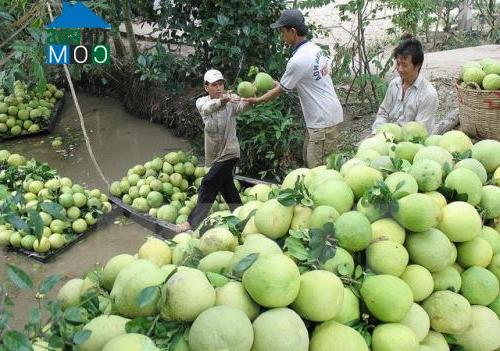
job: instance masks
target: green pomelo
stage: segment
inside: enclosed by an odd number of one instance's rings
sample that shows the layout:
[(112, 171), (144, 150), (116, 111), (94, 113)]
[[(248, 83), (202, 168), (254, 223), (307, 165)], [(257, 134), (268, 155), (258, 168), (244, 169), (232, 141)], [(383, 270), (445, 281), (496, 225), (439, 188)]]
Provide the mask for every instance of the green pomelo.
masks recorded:
[(481, 69), (480, 68), (476, 68), (470, 67), (472, 68), (465, 68), (463, 71), (462, 78), (465, 83), (476, 83), (480, 85), (481, 85), (483, 80), (485, 76), (485, 72)]
[(322, 270), (314, 270), (302, 274), (300, 278), (300, 287), (298, 295), (291, 306), (302, 318), (313, 321), (318, 322), (329, 320), (335, 317), (341, 311), (344, 295), (344, 290), (342, 282), (336, 275), (328, 271)]
[(466, 134), (461, 131), (457, 130), (452, 130), (443, 134), (440, 140), (439, 146), (445, 149), (451, 153), (462, 153), (471, 149), (473, 144), (470, 138)]
[(334, 318), (335, 321), (342, 324), (347, 324), (351, 322), (360, 318), (360, 305), (358, 297), (354, 294), (352, 290), (349, 288), (344, 287), (344, 297), (341, 309)]
[(121, 295), (122, 290), (126, 287), (126, 282), (132, 278), (138, 275), (142, 272), (149, 270), (154, 270), (158, 268), (156, 264), (148, 260), (134, 260), (126, 265), (121, 269), (116, 277), (113, 287), (110, 293), (110, 297), (114, 298), (119, 295)]
[(472, 311), (471, 306), (467, 299), (457, 293), (449, 291), (436, 291), (426, 300), (425, 300), (422, 306), (429, 316), (431, 323), (432, 330), (442, 333), (450, 333), (452, 334), (464, 332), (472, 323)]
[(349, 251), (354, 252), (361, 251), (368, 247), (372, 239), (372, 234), (371, 225), (368, 219), (362, 213), (355, 211), (352, 211), (344, 213), (338, 217), (334, 224), (335, 231), (338, 242), (338, 245)]
[(338, 171), (331, 169), (326, 169), (311, 173), (314, 174), (314, 175), (307, 186), (309, 190), (311, 193), (315, 191), (319, 188), (322, 188), (324, 184), (330, 180), (334, 180), (343, 181), (343, 177)]
[(368, 267), (377, 274), (388, 274), (396, 276), (400, 276), (404, 272), (409, 260), (409, 255), (403, 245), (389, 240), (381, 240), (371, 243), (366, 250), (366, 258)]
[(482, 184), (485, 184), (487, 180), (487, 174), (486, 170), (482, 164), (477, 160), (472, 158), (467, 158), (469, 159), (464, 159), (455, 164), (454, 169), (461, 168), (465, 168), (470, 170), (476, 174), (481, 181)]
[(237, 91), (238, 95), (243, 98), (249, 98), (254, 96), (256, 92), (256, 87), (251, 83), (247, 81), (244, 81), (238, 84)]
[(348, 276), (352, 276), (355, 268), (354, 262), (353, 258), (350, 253), (341, 247), (337, 247), (334, 257), (326, 261), (322, 267), (324, 269), (337, 275), (344, 276), (342, 275)]
[(493, 185), (487, 185), (482, 188), (481, 193), (481, 199), (479, 204), (480, 208), (484, 210), (484, 218), (489, 219), (493, 219), (500, 216), (500, 187)]
[(489, 308), (481, 306), (472, 306), (472, 323), (470, 327), (462, 333), (454, 335), (458, 345), (461, 345), (466, 351), (492, 351), (500, 348), (500, 321), (494, 312), (489, 309)]
[(325, 205), (330, 206), (336, 209), (340, 214), (344, 213), (348, 211), (352, 208), (354, 201), (354, 196), (353, 192), (350, 187), (346, 183), (342, 181), (333, 180), (329, 180), (322, 184), (321, 188), (316, 189), (312, 194), (312, 198), (316, 206)]
[(356, 205), (356, 210), (366, 216), (370, 222), (371, 223), (372, 223), (384, 217), (385, 215), (384, 211), (379, 207), (375, 206), (369, 202), (363, 197), (358, 200), (358, 201)]
[(247, 316), (239, 309), (228, 306), (215, 306), (201, 313), (196, 319), (192, 325), (189, 332), (189, 346), (192, 351), (216, 351), (220, 350), (237, 351), (250, 351), (254, 338), (254, 334), (251, 323)]
[(250, 321), (252, 321), (259, 315), (260, 311), (260, 306), (255, 302), (251, 298), (244, 288), (242, 283), (236, 281), (232, 281), (227, 283), (223, 286), (216, 289), (216, 299), (215, 304), (216, 306), (223, 305), (232, 307), (238, 309), (242, 311), (246, 314)]
[(442, 135), (429, 135), (431, 136), (427, 137), (424, 143), (425, 146), (439, 146)]
[(489, 139), (485, 139), (487, 140), (482, 140), (473, 145), (472, 150), (472, 157), (482, 163), (488, 173), (495, 171), (500, 165), (500, 142), (495, 140)]
[(125, 325), (129, 320), (129, 319), (114, 315), (101, 315), (92, 320), (83, 327), (83, 330), (88, 330), (91, 332), (90, 336), (86, 341), (79, 345), (80, 351), (101, 351), (105, 344), (112, 340), (114, 338), (120, 335), (126, 334)]
[(494, 312), (500, 317), (500, 294), (489, 306), (488, 304), (488, 308), (489, 308)]
[(436, 162), (432, 160), (427, 159), (424, 159), (414, 162), (410, 169), (410, 173), (414, 178), (418, 185), (418, 189), (422, 192), (428, 192), (433, 191), (437, 189), (441, 186), (442, 182), (442, 169), (441, 165)]
[(411, 289), (413, 294), (413, 298), (415, 302), (419, 302), (424, 300), (431, 295), (434, 289), (434, 284), (433, 277), (429, 271), (424, 267), (416, 264), (412, 264), (407, 266), (403, 273), (400, 277)]
[(170, 277), (162, 288), (161, 309), (161, 316), (164, 320), (171, 321), (193, 321), (204, 311), (215, 305), (216, 295), (215, 291), (203, 272), (196, 269), (183, 267)]
[(372, 351), (399, 351), (403, 350), (408, 351), (418, 351), (419, 343), (418, 339), (413, 330), (405, 325), (397, 323), (389, 323), (378, 325), (374, 330), (372, 336)]
[(77, 307), (80, 303), (80, 292), (84, 282), (83, 279), (71, 279), (62, 286), (57, 295), (57, 300), (61, 301), (61, 306), (63, 310), (71, 307)]
[(255, 200), (253, 200), (248, 202), (244, 205), (240, 207), (237, 215), (235, 214), (240, 220), (244, 220), (249, 216), (251, 212), (259, 208), (263, 203), (263, 202)]
[(446, 177), (444, 185), (448, 188), (455, 190), (459, 194), (467, 194), (467, 202), (474, 206), (478, 204), (481, 201), (482, 185), (481, 181), (478, 177), (474, 172), (468, 169), (464, 168), (455, 169)]
[(391, 240), (400, 244), (403, 244), (405, 240), (405, 231), (403, 227), (398, 223), (394, 220), (390, 218), (384, 218), (376, 221), (371, 224), (372, 230), (372, 239), (373, 241), (381, 239)]
[(490, 263), (493, 256), (493, 251), (491, 245), (485, 240), (479, 237), (470, 240), (459, 244), (458, 249), (458, 257), (457, 255), (458, 262), (462, 267), (467, 268), (474, 266), (487, 267)]
[(348, 160), (341, 166), (340, 170), (340, 174), (344, 177), (349, 170), (353, 167), (354, 167), (358, 165), (368, 165), (368, 162), (362, 160), (357, 158), (353, 158)]
[(359, 332), (348, 326), (335, 322), (337, 321), (328, 321), (321, 324), (316, 327), (311, 338), (309, 349), (311, 351), (367, 351), (369, 350), (366, 342)]
[(449, 345), (448, 344), (444, 336), (440, 333), (431, 330), (424, 339), (424, 340), (421, 341), (421, 345), (429, 346), (430, 347), (435, 351), (450, 351)]
[(500, 74), (490, 73), (485, 76), (482, 83), (484, 90), (491, 91), (499, 91), (500, 89)]
[(493, 301), (500, 293), (499, 283), (495, 275), (485, 268), (479, 267), (470, 267), (461, 274), (462, 282), (460, 293), (469, 301), (471, 305), (481, 305), (486, 306), (493, 302)]
[(491, 246), (493, 251), (493, 255), (494, 255), (500, 252), (500, 234), (496, 230), (491, 227), (487, 226), (483, 226), (481, 233), (479, 237), (487, 241), (490, 245)]
[(482, 221), (480, 216), (476, 209), (473, 206), (466, 202), (457, 201), (449, 204), (442, 209), (442, 215), (441, 220), (437, 227), (453, 242), (462, 242), (470, 240), (476, 237), (481, 233)]
[(238, 243), (237, 237), (232, 234), (228, 229), (221, 227), (215, 227), (205, 232), (201, 238), (198, 246), (204, 256), (217, 251), (234, 251)]
[(462, 279), (459, 271), (453, 266), (448, 266), (443, 270), (438, 272), (432, 273), (432, 277), (434, 281), (434, 291), (438, 291), (447, 290), (455, 292), (459, 292), (462, 284)]
[(419, 189), (419, 185), (413, 175), (403, 172), (395, 172), (386, 177), (385, 182), (388, 187), (393, 193), (400, 192), (405, 192), (409, 194), (417, 193)]
[(410, 309), (413, 302), (412, 290), (404, 281), (397, 277), (390, 275), (376, 275), (366, 277), (361, 287), (360, 292), (363, 299), (368, 309), (373, 316), (384, 322), (399, 322), (404, 318)]
[(413, 160), (416, 154), (422, 147), (422, 145), (410, 142), (401, 142), (396, 145), (395, 150), (395, 157), (401, 159), (406, 160), (410, 162), (413, 162)]
[(434, 228), (432, 228), (425, 232), (415, 233), (408, 235), (405, 244), (409, 254), (411, 262), (421, 265), (431, 272), (439, 272), (446, 268), (449, 264), (452, 253), (452, 244), (445, 234), (439, 230)]
[(285, 307), (292, 303), (298, 295), (300, 286), (300, 274), (298, 268), (292, 259), (282, 254), (274, 254), (267, 256), (259, 257), (243, 275), (242, 281), (245, 288), (250, 295), (259, 305), (270, 308), (277, 307)]
[(287, 174), (282, 183), (282, 189), (288, 189), (286, 188), (292, 189), (295, 187), (295, 183), (302, 177), (306, 176), (310, 171), (310, 169), (306, 168), (299, 168), (294, 170)]
[(251, 351), (308, 351), (309, 347), (309, 339), (308, 332), (304, 323), (297, 313), (287, 308), (274, 308), (263, 313), (257, 317), (253, 323), (254, 337), (254, 342)]
[(385, 139), (383, 135), (375, 135), (375, 136), (365, 139), (359, 144), (358, 151), (370, 150), (374, 150), (375, 151), (380, 155), (388, 155), (389, 151), (388, 146)]
[(401, 140), (402, 136), (402, 131), (401, 127), (397, 124), (393, 123), (385, 123), (383, 124), (378, 126), (377, 129), (377, 133), (382, 133), (387, 132), (394, 136), (395, 140), (397, 141)]
[(313, 210), (310, 216), (309, 221), (309, 226), (306, 228), (315, 228), (322, 229), (325, 224), (330, 222), (331, 223), (335, 222), (339, 215), (338, 211), (333, 207), (324, 205), (320, 205)]
[(198, 265), (198, 269), (204, 272), (211, 272), (220, 274), (225, 273), (229, 270), (230, 263), (234, 253), (230, 251), (218, 251), (209, 254), (200, 260)]
[(361, 150), (356, 153), (355, 157), (368, 163), (372, 163), (375, 160), (381, 157), (381, 156), (377, 151), (369, 149), (364, 149), (366, 150)]
[(110, 341), (103, 347), (102, 351), (118, 351), (116, 350), (125, 351), (160, 351), (160, 349), (156, 347), (153, 341), (145, 335), (133, 333), (130, 333), (117, 336)]
[(426, 146), (418, 151), (415, 155), (413, 162), (414, 163), (420, 160), (424, 159), (428, 159), (433, 160), (437, 162), (444, 168), (447, 163), (449, 167), (453, 167), (454, 163), (453, 162), (453, 158), (452, 154), (445, 149), (441, 147), (437, 146)]
[(100, 285), (110, 292), (112, 289), (116, 278), (121, 270), (130, 263), (136, 259), (131, 255), (125, 254), (121, 254), (111, 258), (106, 264), (99, 278), (100, 282)]
[(427, 335), (429, 331), (430, 327), (430, 321), (429, 317), (425, 311), (419, 304), (413, 303), (408, 313), (405, 317), (400, 323), (407, 326), (414, 332), (417, 338), (420, 343)]
[(441, 217), (441, 211), (435, 201), (425, 194), (418, 193), (416, 194), (411, 194), (402, 198), (398, 201), (399, 207), (397, 211), (394, 215), (394, 218), (404, 227), (409, 230), (416, 232), (424, 232), (437, 225)]
[(423, 124), (420, 123), (415, 121), (410, 121), (402, 126), (402, 135), (403, 139), (407, 141), (411, 141), (417, 138), (421, 139), (425, 139), (428, 135), (428, 132)]
[(381, 172), (375, 169), (368, 166), (363, 165), (359, 165), (351, 168), (346, 174), (344, 178), (346, 183), (350, 186), (356, 198), (362, 197), (367, 190), (378, 182), (384, 180)]
[(152, 237), (148, 237), (147, 241), (140, 248), (138, 252), (138, 258), (148, 260), (154, 263), (159, 267), (171, 263), (172, 252), (170, 248), (165, 241)]
[(253, 234), (246, 237), (244, 245), (236, 247), (234, 254), (230, 262), (230, 270), (234, 269), (237, 264), (242, 260), (249, 255), (254, 253), (258, 253), (260, 258), (266, 256), (282, 253), (281, 249), (278, 244), (274, 241), (260, 234)]
[(157, 214), (157, 218), (161, 220), (165, 220), (171, 223), (174, 223), (177, 217), (178, 212), (177, 208), (171, 205), (163, 205), (158, 209)]
[(257, 209), (255, 216), (255, 224), (260, 233), (265, 235), (273, 239), (277, 239), (282, 237), (288, 233), (293, 215), (293, 207), (286, 207), (280, 204), (277, 199), (273, 199), (267, 201)]
[[(294, 207), (294, 210), (291, 225), (290, 224), (290, 229), (295, 230), (303, 229), (311, 227), (310, 223), (311, 215), (313, 214), (313, 210), (308, 207), (298, 205)], [(334, 211), (336, 212), (335, 208)]]
[(259, 72), (256, 76), (254, 81), (254, 85), (259, 93), (265, 93), (270, 90), (274, 87), (274, 81), (272, 77), (268, 74), (263, 72)]
[(250, 189), (249, 194), (249, 195), (254, 197), (256, 201), (264, 202), (268, 200), (269, 198), (269, 193), (270, 193), (272, 189), (270, 185), (264, 184), (257, 184)]

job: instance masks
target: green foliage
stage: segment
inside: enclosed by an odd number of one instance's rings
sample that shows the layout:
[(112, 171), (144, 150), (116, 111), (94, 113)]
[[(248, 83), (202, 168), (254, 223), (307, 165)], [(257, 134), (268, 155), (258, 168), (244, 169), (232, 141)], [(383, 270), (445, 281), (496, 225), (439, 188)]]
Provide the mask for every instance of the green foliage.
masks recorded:
[(173, 92), (179, 92), (183, 86), (177, 83), (183, 80), (192, 73), (189, 66), (186, 61), (178, 59), (176, 55), (170, 52), (167, 52), (164, 46), (158, 43), (155, 47), (148, 51), (142, 53), (138, 56), (135, 73), (140, 75), (140, 80), (153, 81), (158, 81), (164, 89)]
[(303, 131), (302, 122), (287, 109), (283, 97), (268, 103), (259, 105), (237, 117), (238, 129), (238, 137), (240, 142), (242, 173), (251, 176), (257, 176), (269, 178), (273, 178), (278, 181), (282, 180), (289, 170), (297, 166), (296, 160), (300, 159), (303, 141)]
[(270, 24), (278, 18), (281, 11), (285, 9), (286, 1), (282, 0), (258, 0), (249, 2), (207, 1), (174, 2), (163, 0), (161, 4), (161, 13), (158, 22), (159, 30), (163, 31), (159, 38), (172, 43), (186, 45), (193, 47), (194, 51), (187, 59), (193, 69), (200, 74), (208, 68), (216, 67), (232, 80), (251, 66), (263, 67), (270, 74), (282, 73), (285, 64), (284, 47), (279, 38), (278, 31), (270, 28)]

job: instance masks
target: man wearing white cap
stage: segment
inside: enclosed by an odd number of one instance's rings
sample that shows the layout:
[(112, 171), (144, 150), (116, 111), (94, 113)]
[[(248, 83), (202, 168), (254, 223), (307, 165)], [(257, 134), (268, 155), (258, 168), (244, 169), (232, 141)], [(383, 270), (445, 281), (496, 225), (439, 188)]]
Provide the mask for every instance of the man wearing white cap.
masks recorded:
[(212, 69), (204, 74), (204, 87), (208, 95), (200, 98), (195, 103), (204, 123), (205, 166), (211, 168), (203, 178), (199, 191), (197, 205), (190, 215), (187, 222), (177, 226), (176, 231), (181, 232), (197, 227), (207, 216), (218, 194), (221, 193), (224, 199), (232, 211), (241, 204), (241, 199), (234, 184), (233, 173), (234, 168), (240, 156), (240, 148), (236, 133), (236, 116), (252, 106), (240, 100), (236, 94), (224, 93), (224, 78), (220, 71)]
[(304, 160), (307, 166), (311, 168), (324, 164), (328, 155), (337, 149), (338, 126), (343, 120), (343, 110), (335, 91), (330, 75), (330, 60), (325, 54), (320, 47), (305, 38), (308, 30), (302, 13), (298, 9), (284, 10), (278, 20), (270, 26), (279, 29), (283, 41), (293, 48), (293, 53), (287, 64), (286, 70), (279, 83), (275, 82), (275, 87), (260, 97), (245, 99), (245, 101), (252, 103), (262, 103), (273, 99), (285, 92), (297, 91), (300, 101), (307, 129), (304, 142)]

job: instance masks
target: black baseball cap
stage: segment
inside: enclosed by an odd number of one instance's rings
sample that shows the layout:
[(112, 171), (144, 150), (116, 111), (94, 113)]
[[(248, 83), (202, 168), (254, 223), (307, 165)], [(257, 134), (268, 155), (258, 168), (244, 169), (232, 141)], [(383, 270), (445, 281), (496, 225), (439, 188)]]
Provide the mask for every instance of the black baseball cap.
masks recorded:
[(270, 25), (271, 28), (290, 27), (296, 28), (302, 26), (305, 22), (304, 17), (300, 10), (296, 9), (288, 9), (283, 11), (277, 21)]

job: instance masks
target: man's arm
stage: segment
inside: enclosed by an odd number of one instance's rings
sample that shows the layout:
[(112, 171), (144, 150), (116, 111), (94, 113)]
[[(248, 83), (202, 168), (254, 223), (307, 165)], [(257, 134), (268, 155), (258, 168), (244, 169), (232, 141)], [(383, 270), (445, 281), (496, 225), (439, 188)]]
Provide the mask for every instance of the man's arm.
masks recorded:
[(415, 120), (425, 126), (429, 134), (431, 134), (434, 128), (435, 124), (435, 118), (437, 111), (439, 105), (437, 92), (433, 89), (423, 95), (422, 99), (419, 103), (418, 111)]
[(281, 95), (283, 91), (279, 83), (280, 82), (274, 81), (274, 86), (273, 88), (263, 95), (259, 97), (255, 97), (244, 99), (243, 98), (243, 102), (245, 102), (249, 104), (257, 104), (266, 102), (274, 99)]

